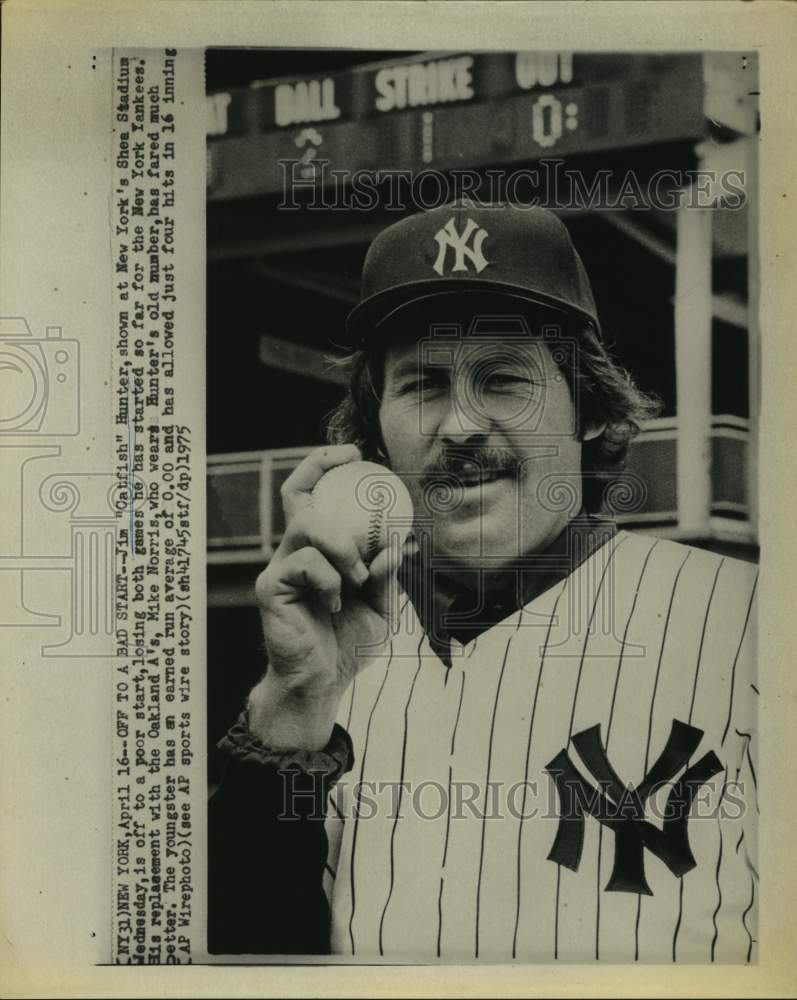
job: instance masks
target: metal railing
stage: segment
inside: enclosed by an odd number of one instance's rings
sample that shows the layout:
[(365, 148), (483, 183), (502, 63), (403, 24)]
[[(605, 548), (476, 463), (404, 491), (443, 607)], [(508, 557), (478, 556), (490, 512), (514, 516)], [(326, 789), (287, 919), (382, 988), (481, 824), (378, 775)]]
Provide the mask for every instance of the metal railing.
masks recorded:
[[(268, 560), (284, 529), (279, 493), (282, 483), (312, 447), (306, 447), (208, 455), (208, 563), (262, 563)], [(756, 544), (756, 527), (750, 522), (748, 505), (749, 459), (749, 420), (725, 414), (712, 417), (707, 459), (710, 465), (711, 487), (708, 537), (723, 541)], [(665, 417), (648, 421), (632, 447), (627, 470), (645, 483), (645, 496), (636, 510), (618, 516), (618, 521), (629, 530), (643, 530), (674, 538), (686, 537), (679, 527), (677, 484), (677, 417)]]

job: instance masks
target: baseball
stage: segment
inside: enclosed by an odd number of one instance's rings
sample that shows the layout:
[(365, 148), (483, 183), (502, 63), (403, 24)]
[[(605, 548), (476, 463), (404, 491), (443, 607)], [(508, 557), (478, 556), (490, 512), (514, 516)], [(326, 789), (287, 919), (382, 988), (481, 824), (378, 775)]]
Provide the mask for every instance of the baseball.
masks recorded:
[(368, 564), (387, 546), (391, 538), (399, 536), (402, 545), (412, 528), (413, 510), (412, 502), (406, 487), (395, 474), (383, 466), (368, 461), (354, 461), (336, 467), (326, 472), (316, 484), (310, 497), (313, 507), (325, 523), (334, 523), (354, 538), (364, 562)]

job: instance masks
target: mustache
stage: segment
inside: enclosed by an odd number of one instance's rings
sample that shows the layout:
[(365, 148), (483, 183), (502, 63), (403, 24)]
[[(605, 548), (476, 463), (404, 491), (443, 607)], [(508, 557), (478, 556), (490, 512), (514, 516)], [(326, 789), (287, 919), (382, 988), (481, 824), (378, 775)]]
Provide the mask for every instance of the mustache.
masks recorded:
[(509, 449), (491, 446), (481, 446), (471, 447), (464, 446), (453, 448), (447, 448), (428, 463), (421, 473), (422, 482), (427, 486), (438, 480), (472, 474), (476, 471), (488, 473), (516, 473), (518, 463), (517, 456)]

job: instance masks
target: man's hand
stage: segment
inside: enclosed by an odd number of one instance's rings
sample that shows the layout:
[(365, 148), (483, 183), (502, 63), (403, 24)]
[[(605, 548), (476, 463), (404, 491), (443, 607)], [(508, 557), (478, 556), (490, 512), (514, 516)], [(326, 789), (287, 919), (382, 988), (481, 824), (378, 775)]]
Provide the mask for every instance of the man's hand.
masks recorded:
[(266, 675), (249, 696), (250, 728), (261, 741), (274, 748), (321, 749), (328, 743), (341, 698), (355, 674), (383, 649), (388, 635), (389, 592), (400, 560), (400, 552), (385, 548), (367, 568), (354, 541), (332, 523), (320, 523), (310, 500), (311, 491), (324, 473), (338, 465), (362, 459), (359, 450), (353, 444), (315, 449), (297, 467), (281, 487), (286, 529), (282, 542), (255, 586), (269, 661)]

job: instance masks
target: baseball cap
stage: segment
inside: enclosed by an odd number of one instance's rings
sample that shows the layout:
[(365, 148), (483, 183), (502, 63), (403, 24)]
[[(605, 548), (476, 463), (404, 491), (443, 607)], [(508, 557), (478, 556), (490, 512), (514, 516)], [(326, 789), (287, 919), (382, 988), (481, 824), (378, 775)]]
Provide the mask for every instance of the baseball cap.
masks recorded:
[(538, 207), (519, 207), (508, 203), (476, 204), (465, 200), (445, 205), (402, 219), (383, 230), (370, 245), (363, 268), (361, 302), (348, 314), (346, 329), (350, 345), (357, 346), (376, 333), (379, 325), (402, 305), (442, 293), (469, 291), (501, 293), (553, 309), (586, 322), (600, 335), (596, 305), (586, 271), (564, 224), (552, 211)]

